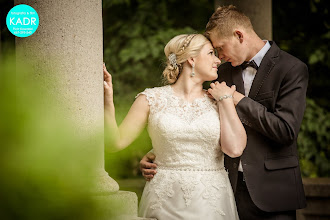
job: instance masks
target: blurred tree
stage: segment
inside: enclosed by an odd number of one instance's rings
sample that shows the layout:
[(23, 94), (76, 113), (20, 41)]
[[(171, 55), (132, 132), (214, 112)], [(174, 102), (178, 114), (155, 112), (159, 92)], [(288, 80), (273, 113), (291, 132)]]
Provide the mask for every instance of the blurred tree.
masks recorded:
[(312, 99), (307, 99), (307, 107), (305, 112), (303, 121), (298, 138), (298, 148), (302, 175), (308, 177), (330, 177), (330, 113), (325, 110), (318, 105)]
[(329, 0), (303, 0), (299, 1), (277, 0), (273, 1), (273, 37), (274, 39), (282, 49), (294, 55), (299, 58), (308, 65), (310, 75), (308, 92), (308, 96), (316, 101), (321, 106), (325, 108), (329, 111), (330, 107), (329, 101), (330, 99), (330, 93), (327, 91), (330, 86), (330, 79), (329, 75), (330, 65), (330, 53), (329, 55), (330, 38)]

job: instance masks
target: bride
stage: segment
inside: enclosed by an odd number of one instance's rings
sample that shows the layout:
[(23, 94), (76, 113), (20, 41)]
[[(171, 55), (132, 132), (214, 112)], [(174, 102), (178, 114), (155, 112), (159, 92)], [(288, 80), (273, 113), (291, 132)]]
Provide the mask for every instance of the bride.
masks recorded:
[[(146, 183), (140, 203), (139, 215), (143, 217), (153, 217), (159, 220), (190, 219), (224, 219), (229, 220), (238, 219), (235, 201), (227, 173), (224, 168), (224, 153), (232, 157), (237, 157), (241, 155), (246, 145), (246, 134), (236, 112), (232, 98), (235, 88), (226, 86), (225, 82), (212, 82), (208, 91), (203, 90), (203, 82), (217, 79), (217, 69), (221, 61), (215, 56), (213, 48), (209, 40), (199, 33), (191, 35), (179, 35), (170, 40), (164, 50), (167, 60), (167, 65), (162, 74), (169, 84), (162, 87), (149, 88), (138, 94), (135, 101), (121, 125), (117, 126), (115, 118), (115, 109), (113, 101), (113, 92), (111, 76), (104, 65), (104, 84), (105, 116), (106, 124), (111, 128), (113, 145), (110, 150), (115, 151), (123, 149), (133, 142), (147, 125), (156, 158), (157, 172), (152, 180)], [(207, 94), (213, 95), (212, 100)]]

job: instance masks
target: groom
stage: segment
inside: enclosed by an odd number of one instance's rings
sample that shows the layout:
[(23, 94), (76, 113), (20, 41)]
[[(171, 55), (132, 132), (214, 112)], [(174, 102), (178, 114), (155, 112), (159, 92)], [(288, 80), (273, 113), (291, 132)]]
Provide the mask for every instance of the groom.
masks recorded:
[[(220, 58), (228, 62), (220, 66), (218, 73), (220, 82), (225, 81), (228, 86), (235, 85), (237, 89), (233, 97), (237, 112), (246, 130), (248, 139), (246, 148), (240, 158), (225, 157), (225, 165), (229, 172), (230, 179), (235, 195), (240, 220), (277, 219), (296, 219), (296, 210), (306, 207), (306, 202), (301, 177), (296, 143), (305, 108), (305, 101), (308, 79), (308, 73), (307, 66), (295, 57), (281, 50), (274, 42), (261, 40), (255, 32), (249, 18), (232, 6), (224, 6), (217, 9), (211, 17), (206, 27), (205, 35), (211, 40), (213, 45), (217, 50)], [(154, 174), (156, 165), (151, 162), (155, 156), (149, 153), (140, 162), (143, 175), (147, 179), (152, 178)], [(211, 86), (226, 86), (221, 84)]]

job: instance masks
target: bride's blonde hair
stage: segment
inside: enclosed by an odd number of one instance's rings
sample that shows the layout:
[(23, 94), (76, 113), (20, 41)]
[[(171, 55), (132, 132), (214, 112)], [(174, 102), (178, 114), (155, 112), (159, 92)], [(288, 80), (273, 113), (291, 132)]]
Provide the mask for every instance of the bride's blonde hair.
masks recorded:
[(172, 84), (176, 82), (183, 68), (183, 63), (187, 61), (191, 57), (197, 57), (204, 45), (210, 42), (206, 37), (201, 34), (183, 34), (175, 37), (170, 40), (164, 48), (164, 52), (167, 58), (166, 66), (163, 72), (163, 76), (166, 84)]

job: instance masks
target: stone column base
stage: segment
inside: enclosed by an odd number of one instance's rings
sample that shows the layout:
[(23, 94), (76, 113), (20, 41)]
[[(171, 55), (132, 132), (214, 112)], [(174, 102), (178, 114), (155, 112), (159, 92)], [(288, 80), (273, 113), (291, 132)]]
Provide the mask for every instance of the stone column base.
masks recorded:
[(297, 211), (297, 220), (326, 220), (330, 219), (330, 178), (303, 178), (304, 189), (307, 201), (307, 208), (303, 209)]
[(137, 195), (133, 192), (125, 191), (119, 191), (117, 192), (112, 194), (95, 196), (96, 202), (96, 203), (100, 209), (100, 213), (102, 213), (101, 219), (112, 219), (115, 217), (122, 216), (126, 216), (137, 217), (138, 201)]

